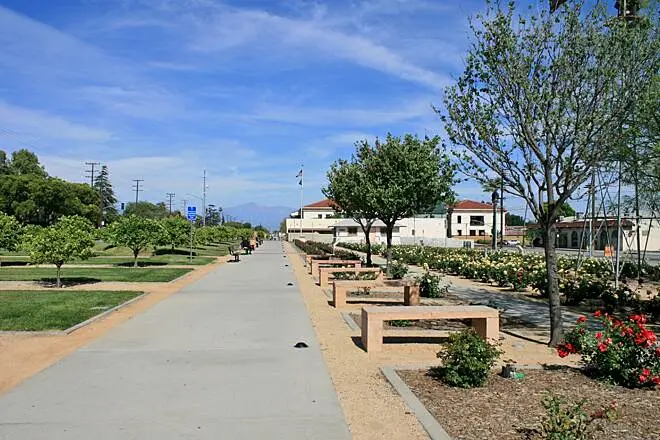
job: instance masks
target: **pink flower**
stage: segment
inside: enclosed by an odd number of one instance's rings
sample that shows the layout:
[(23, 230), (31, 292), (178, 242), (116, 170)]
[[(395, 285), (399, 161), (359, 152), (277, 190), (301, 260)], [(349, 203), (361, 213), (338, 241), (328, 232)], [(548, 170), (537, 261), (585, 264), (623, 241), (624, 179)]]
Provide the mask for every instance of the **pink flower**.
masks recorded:
[(647, 381), (647, 377), (643, 375), (640, 375), (639, 378), (640, 383), (645, 383)]

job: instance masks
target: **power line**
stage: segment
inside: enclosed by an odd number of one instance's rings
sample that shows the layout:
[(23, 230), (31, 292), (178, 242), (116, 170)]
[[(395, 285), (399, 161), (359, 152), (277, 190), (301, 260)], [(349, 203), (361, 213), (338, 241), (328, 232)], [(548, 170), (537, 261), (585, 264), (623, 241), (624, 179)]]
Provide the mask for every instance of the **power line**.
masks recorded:
[(170, 214), (172, 211), (172, 203), (174, 196), (175, 198), (175, 193), (166, 193), (167, 199), (168, 197), (169, 209)]
[(87, 166), (91, 168), (85, 170), (86, 176), (90, 178), (90, 186), (93, 187), (94, 185), (95, 172), (95, 168), (101, 164), (98, 162), (85, 162), (86, 167)]
[(135, 192), (135, 202), (137, 205), (139, 198), (139, 192), (143, 191), (144, 190), (140, 189), (140, 183), (145, 181), (143, 180), (145, 179), (133, 179), (133, 182), (135, 182), (135, 185), (133, 185), (133, 189)]

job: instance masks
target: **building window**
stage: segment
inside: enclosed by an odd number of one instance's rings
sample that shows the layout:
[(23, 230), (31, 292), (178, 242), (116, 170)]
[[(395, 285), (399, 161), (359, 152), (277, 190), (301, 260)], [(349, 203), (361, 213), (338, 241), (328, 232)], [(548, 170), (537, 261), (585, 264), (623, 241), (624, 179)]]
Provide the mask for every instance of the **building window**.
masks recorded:
[(349, 227), (348, 230), (348, 236), (357, 236), (357, 227)]
[(380, 229), (379, 227), (380, 234), (382, 237), (386, 237), (387, 233), (387, 232), (385, 227), (381, 227)]
[(317, 218), (319, 219), (323, 219), (323, 214), (318, 214)]
[(458, 229), (460, 230), (457, 230), (457, 234), (458, 236), (462, 236), (462, 230)]
[(415, 231), (413, 228), (411, 234), (413, 236), (415, 236)]
[[(457, 216), (457, 223), (460, 224), (462, 223), (462, 218), (459, 214), (459, 216)], [(461, 235), (460, 233), (459, 231), (459, 235)]]
[(470, 236), (476, 236), (476, 230), (470, 230), (469, 233)]
[(393, 230), (393, 234), (397, 234), (399, 233), (399, 229), (401, 228), (398, 227), (394, 227)]
[(578, 246), (578, 235), (577, 231), (572, 231), (571, 236), (571, 248), (577, 248)]
[(470, 216), (470, 226), (484, 226), (485, 224), (484, 220), (484, 216)]
[(486, 235), (486, 231), (484, 230), (479, 230), (479, 236), (484, 236)]

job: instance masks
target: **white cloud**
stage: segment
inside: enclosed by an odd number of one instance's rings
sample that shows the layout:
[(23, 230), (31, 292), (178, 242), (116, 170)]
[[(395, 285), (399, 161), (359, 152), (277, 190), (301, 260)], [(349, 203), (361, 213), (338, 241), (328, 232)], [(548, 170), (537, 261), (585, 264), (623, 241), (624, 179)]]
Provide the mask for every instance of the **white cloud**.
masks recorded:
[(109, 140), (112, 136), (110, 132), (103, 129), (88, 126), (80, 123), (72, 122), (62, 117), (39, 111), (16, 106), (0, 101), (0, 129), (5, 129), (5, 135), (9, 131), (19, 134), (35, 141), (41, 138), (87, 142), (103, 142)]

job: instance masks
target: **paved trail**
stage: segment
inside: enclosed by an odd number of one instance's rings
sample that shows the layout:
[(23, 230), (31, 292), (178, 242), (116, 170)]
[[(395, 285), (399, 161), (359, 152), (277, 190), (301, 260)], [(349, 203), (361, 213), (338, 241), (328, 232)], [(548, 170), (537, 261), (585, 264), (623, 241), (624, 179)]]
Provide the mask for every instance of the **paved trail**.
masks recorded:
[[(0, 439), (73, 440), (266, 439), (295, 440), (299, 439), (340, 440), (350, 438), (336, 394), (327, 372), (304, 304), (296, 286), (287, 286), (294, 278), (279, 242), (267, 242), (251, 256), (242, 256), (239, 264), (225, 264), (198, 282), (184, 289), (0, 397)], [(310, 348), (292, 348), (298, 341), (305, 341)]]

